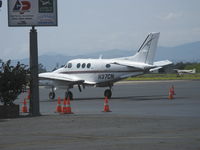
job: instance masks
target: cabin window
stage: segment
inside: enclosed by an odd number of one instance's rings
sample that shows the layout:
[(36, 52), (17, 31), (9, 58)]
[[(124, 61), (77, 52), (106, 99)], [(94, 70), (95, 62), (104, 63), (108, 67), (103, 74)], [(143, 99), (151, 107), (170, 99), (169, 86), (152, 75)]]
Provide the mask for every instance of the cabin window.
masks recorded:
[(86, 64), (84, 62), (82, 65), (82, 68), (85, 68)]
[(90, 68), (91, 67), (91, 63), (88, 63), (87, 66), (87, 68)]
[(68, 63), (68, 68), (71, 68), (72, 67), (72, 63)]
[(106, 68), (110, 68), (112, 66), (110, 64), (106, 64)]
[(77, 68), (80, 68), (81, 64), (79, 62), (77, 65)]

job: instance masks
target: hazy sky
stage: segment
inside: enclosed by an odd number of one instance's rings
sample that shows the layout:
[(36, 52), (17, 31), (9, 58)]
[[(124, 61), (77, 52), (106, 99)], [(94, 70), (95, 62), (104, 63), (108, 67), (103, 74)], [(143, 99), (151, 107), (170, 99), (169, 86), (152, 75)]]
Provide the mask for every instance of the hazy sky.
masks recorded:
[[(103, 50), (115, 49), (130, 50), (137, 50), (144, 39), (149, 32), (161, 32), (159, 43), (159, 46), (173, 46), (181, 44), (200, 40), (200, 0), (58, 0), (58, 27), (37, 27), (38, 35), (38, 39), (39, 55), (50, 53), (59, 53), (65, 55), (70, 55), (83, 54)], [(0, 59), (20, 59), (29, 57), (29, 35), (30, 27), (8, 27), (7, 14), (7, 0), (3, 0), (3, 5), (0, 9)]]

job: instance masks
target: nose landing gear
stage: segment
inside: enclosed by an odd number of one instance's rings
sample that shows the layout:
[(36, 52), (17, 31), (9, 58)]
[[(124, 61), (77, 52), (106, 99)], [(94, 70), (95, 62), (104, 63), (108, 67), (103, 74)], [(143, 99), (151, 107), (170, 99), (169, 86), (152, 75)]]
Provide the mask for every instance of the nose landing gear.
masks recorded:
[(49, 95), (49, 99), (54, 99), (55, 97), (55, 92), (50, 92)]
[(111, 98), (112, 94), (112, 93), (111, 89), (106, 89), (104, 93), (104, 97), (105, 95), (109, 100)]
[(67, 91), (66, 93), (65, 91), (65, 97), (67, 100), (69, 96), (70, 100), (73, 100), (73, 93), (71, 91)]

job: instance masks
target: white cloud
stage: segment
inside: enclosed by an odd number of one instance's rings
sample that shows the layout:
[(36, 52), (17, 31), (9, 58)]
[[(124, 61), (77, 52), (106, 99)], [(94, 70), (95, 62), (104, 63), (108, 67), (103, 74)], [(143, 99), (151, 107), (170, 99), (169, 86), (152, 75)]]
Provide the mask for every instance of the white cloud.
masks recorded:
[(169, 21), (177, 19), (183, 16), (183, 14), (181, 13), (177, 13), (171, 12), (162, 16), (157, 17), (161, 20), (165, 21)]

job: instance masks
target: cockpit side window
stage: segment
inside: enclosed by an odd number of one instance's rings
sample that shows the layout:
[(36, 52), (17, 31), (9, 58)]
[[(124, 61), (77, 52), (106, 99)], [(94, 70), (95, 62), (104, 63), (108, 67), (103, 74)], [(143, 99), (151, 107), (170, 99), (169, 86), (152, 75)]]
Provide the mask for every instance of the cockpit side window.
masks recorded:
[(72, 68), (72, 63), (68, 63), (67, 67), (70, 68)]

